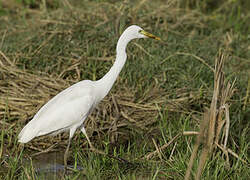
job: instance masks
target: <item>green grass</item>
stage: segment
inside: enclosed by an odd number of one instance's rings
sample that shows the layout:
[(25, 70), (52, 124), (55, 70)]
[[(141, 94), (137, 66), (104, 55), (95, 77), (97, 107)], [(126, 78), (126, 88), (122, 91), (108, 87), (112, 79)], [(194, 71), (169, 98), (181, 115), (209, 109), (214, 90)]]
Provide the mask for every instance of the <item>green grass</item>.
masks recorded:
[[(68, 137), (66, 133), (61, 136), (37, 138), (21, 148), (17, 140), (17, 136), (21, 129), (32, 117), (41, 105), (61, 90), (80, 80), (87, 79), (95, 80), (100, 78), (107, 72), (114, 62), (116, 41), (125, 28), (131, 24), (137, 24), (156, 35), (161, 37), (164, 43), (148, 39), (132, 41), (127, 48), (128, 59), (120, 75), (110, 93), (100, 105), (98, 110), (93, 113), (87, 124), (87, 130), (93, 144), (98, 148), (114, 156), (125, 159), (132, 163), (124, 163), (89, 151), (85, 137), (78, 131), (74, 137), (70, 150), (69, 163), (75, 167), (80, 166), (84, 168), (64, 177), (54, 173), (50, 178), (79, 179), (184, 179), (187, 166), (195, 141), (195, 136), (181, 136), (175, 142), (158, 154), (147, 160), (143, 157), (156, 150), (153, 140), (160, 147), (167, 143), (179, 133), (183, 131), (198, 131), (200, 122), (205, 108), (210, 106), (213, 93), (213, 72), (195, 56), (205, 61), (209, 66), (214, 67), (214, 60), (220, 48), (225, 50), (230, 55), (224, 69), (226, 80), (231, 82), (236, 78), (236, 91), (230, 102), (230, 129), (227, 147), (233, 150), (239, 157), (248, 162), (244, 163), (236, 157), (229, 155), (230, 169), (227, 165), (221, 150), (216, 149), (207, 162), (201, 179), (249, 179), (250, 175), (249, 166), (249, 118), (250, 108), (249, 104), (250, 62), (249, 40), (250, 28), (248, 23), (250, 18), (249, 9), (242, 1), (230, 1), (224, 0), (221, 6), (214, 1), (207, 1), (203, 3), (188, 1), (175, 2), (168, 6), (164, 1), (158, 0), (153, 3), (149, 1), (134, 1), (127, 4), (120, 1), (68, 1), (70, 5), (63, 1), (13, 1), (7, 5), (2, 2), (0, 8), (0, 50), (19, 70), (28, 74), (12, 73), (4, 69), (1, 63), (6, 67), (11, 67), (1, 54), (0, 62), (0, 179), (35, 179), (35, 158), (30, 155), (46, 149), (55, 143), (59, 143), (51, 149), (59, 156), (65, 149)], [(41, 93), (28, 82), (36, 82), (36, 77), (43, 77), (55, 82), (55, 87), (46, 84), (40, 85)], [(47, 173), (41, 173), (38, 179), (48, 179)], [(11, 96), (23, 98), (22, 102), (12, 100)], [(194, 163), (193, 176), (198, 165), (197, 158)], [(112, 98), (114, 98), (120, 111), (117, 111)], [(114, 121), (119, 126), (115, 130)], [(46, 6), (41, 2), (46, 2)]]

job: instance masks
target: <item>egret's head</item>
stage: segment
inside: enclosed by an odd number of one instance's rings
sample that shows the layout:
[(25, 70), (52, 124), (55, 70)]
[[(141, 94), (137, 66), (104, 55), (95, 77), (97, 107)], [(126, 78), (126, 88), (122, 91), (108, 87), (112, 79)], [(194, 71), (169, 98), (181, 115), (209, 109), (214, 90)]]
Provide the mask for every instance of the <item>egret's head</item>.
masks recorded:
[(132, 37), (133, 39), (138, 38), (152, 38), (158, 40), (160, 40), (160, 38), (155, 36), (152, 34), (145, 31), (140, 27), (136, 25), (132, 25), (130, 26), (126, 29)]

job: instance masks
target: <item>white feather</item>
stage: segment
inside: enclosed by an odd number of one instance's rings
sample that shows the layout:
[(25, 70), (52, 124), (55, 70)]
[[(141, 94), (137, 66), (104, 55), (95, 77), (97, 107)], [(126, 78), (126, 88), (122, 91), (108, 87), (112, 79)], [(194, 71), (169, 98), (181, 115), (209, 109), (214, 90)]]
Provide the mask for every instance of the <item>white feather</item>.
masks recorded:
[(34, 117), (23, 129), (20, 133), (18, 137), (20, 143), (26, 143), (35, 137), (52, 133), (56, 133), (58, 131), (62, 132), (68, 130), (73, 126), (77, 126), (78, 127), (83, 124), (84, 121), (87, 116), (94, 107), (96, 103), (96, 98), (94, 95), (94, 85), (93, 87), (94, 82), (86, 80), (73, 85), (65, 90), (58, 94), (42, 107)]
[(80, 127), (82, 131), (87, 137), (86, 132), (83, 126), (84, 121), (101, 99), (102, 99), (106, 96), (112, 87), (127, 59), (126, 51), (126, 47), (129, 42), (133, 39), (140, 38), (144, 38), (151, 37), (149, 38), (160, 39), (153, 35), (144, 31), (139, 27), (135, 25), (132, 25), (125, 30), (119, 39), (117, 45), (116, 50), (117, 54), (115, 63), (104, 77), (97, 81), (93, 81), (87, 80), (77, 83), (61, 92), (53, 98), (41, 108), (31, 121), (23, 128), (18, 137), (20, 143), (27, 143), (35, 137), (48, 134), (55, 134), (63, 131), (70, 130), (70, 140), (74, 134), (75, 130)]

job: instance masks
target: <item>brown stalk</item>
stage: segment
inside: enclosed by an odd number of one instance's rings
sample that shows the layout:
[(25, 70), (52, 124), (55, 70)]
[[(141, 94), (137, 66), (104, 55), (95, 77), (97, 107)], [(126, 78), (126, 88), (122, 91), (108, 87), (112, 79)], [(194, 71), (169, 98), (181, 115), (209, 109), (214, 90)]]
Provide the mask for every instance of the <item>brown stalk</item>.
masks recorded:
[[(226, 148), (227, 140), (228, 138), (230, 121), (229, 116), (229, 106), (227, 102), (233, 94), (234, 90), (233, 88), (235, 81), (231, 85), (229, 82), (226, 86), (223, 69), (225, 60), (229, 57), (220, 49), (218, 57), (215, 60), (214, 83), (214, 88), (212, 100), (209, 110), (204, 113), (204, 120), (200, 127), (200, 131), (195, 144), (188, 166), (185, 177), (186, 180), (190, 179), (191, 172), (194, 160), (196, 158), (199, 146), (202, 145), (202, 150), (201, 154), (199, 158), (199, 162), (195, 178), (197, 180), (201, 178), (204, 167), (209, 156), (211, 154), (221, 138), (222, 139), (224, 138), (224, 148)], [(227, 152), (225, 151), (226, 159), (228, 165), (229, 162), (229, 157)], [(203, 142), (201, 141), (202, 137), (206, 137)]]

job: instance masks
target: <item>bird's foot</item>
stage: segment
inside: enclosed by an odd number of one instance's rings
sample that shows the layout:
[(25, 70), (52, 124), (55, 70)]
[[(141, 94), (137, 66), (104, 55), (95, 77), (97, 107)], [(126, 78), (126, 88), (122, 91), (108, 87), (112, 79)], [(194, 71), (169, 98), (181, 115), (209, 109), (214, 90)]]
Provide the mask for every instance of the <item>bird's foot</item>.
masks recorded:
[(93, 145), (90, 145), (90, 150), (98, 154), (106, 155), (107, 153), (104, 152), (104, 151), (96, 149)]
[(64, 166), (63, 175), (64, 178), (67, 174), (67, 166)]

